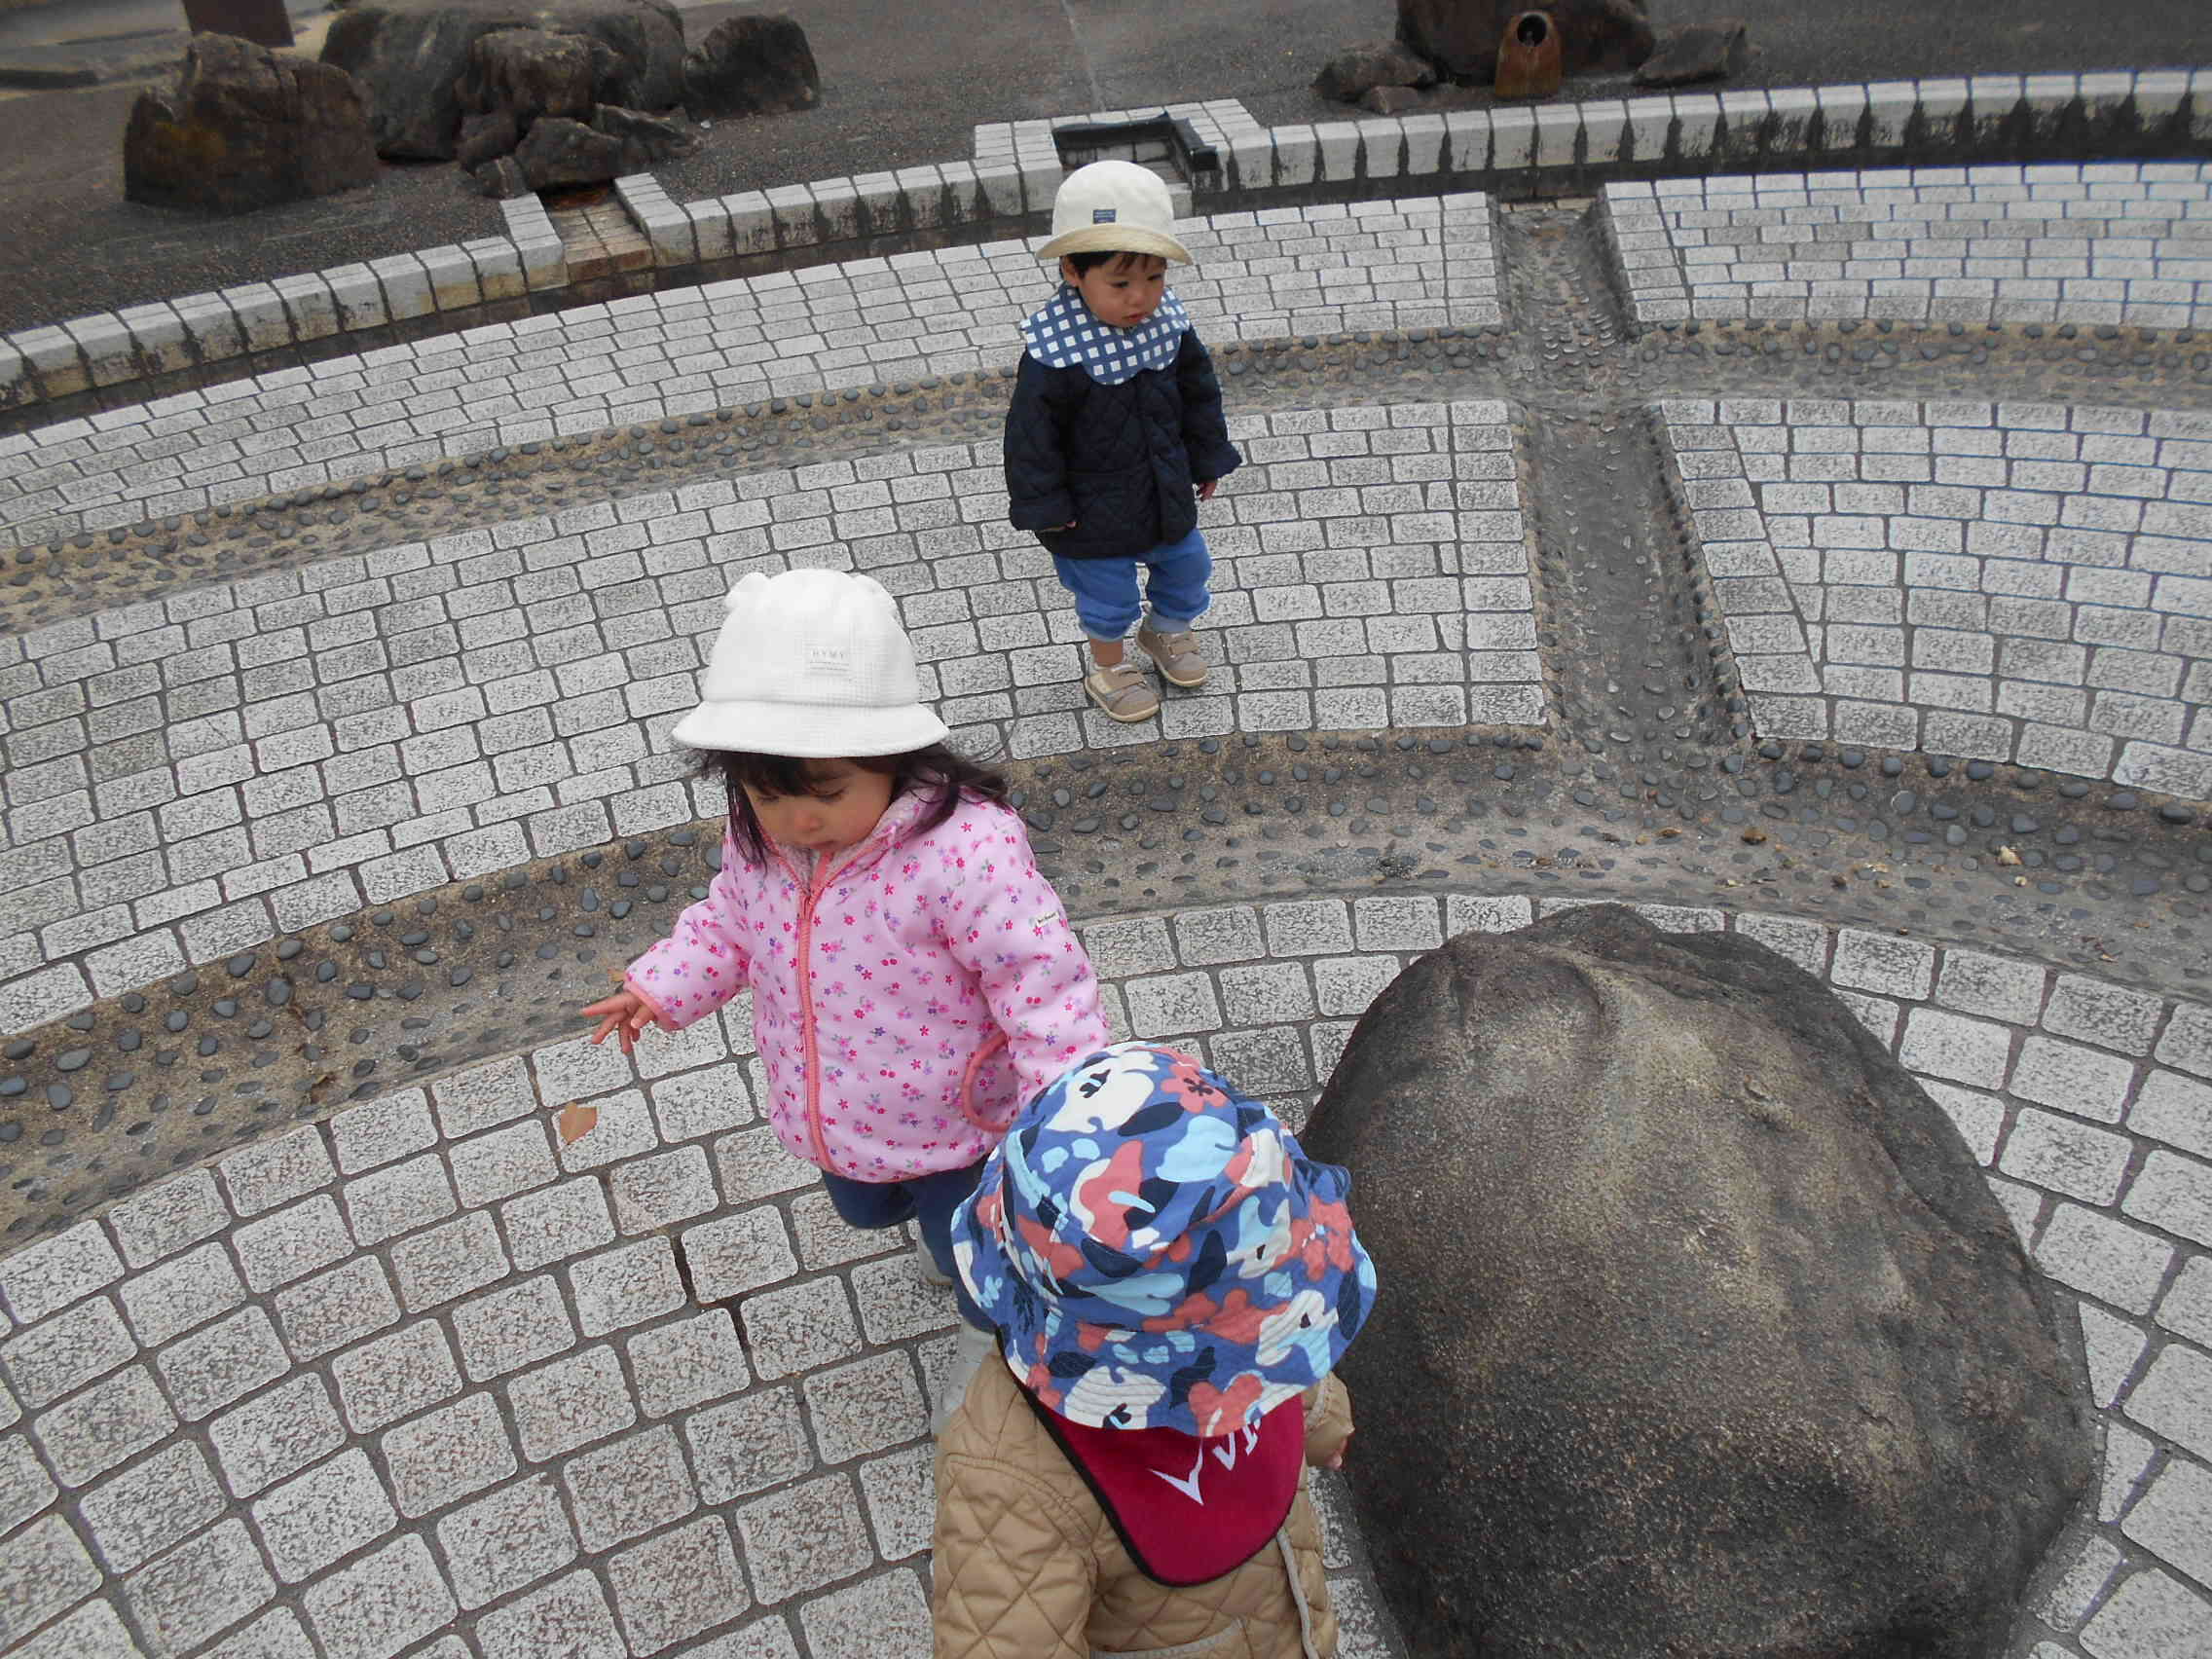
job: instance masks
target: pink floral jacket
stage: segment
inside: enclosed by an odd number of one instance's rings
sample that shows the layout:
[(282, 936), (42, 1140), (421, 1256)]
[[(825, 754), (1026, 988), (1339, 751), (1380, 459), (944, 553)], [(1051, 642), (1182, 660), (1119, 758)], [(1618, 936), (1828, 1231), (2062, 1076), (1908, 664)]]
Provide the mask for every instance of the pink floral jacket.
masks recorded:
[(1004, 806), (968, 798), (935, 830), (915, 832), (929, 797), (898, 796), (866, 838), (808, 876), (790, 853), (772, 842), (766, 865), (749, 865), (731, 837), (707, 897), (682, 911), (672, 934), (629, 966), (627, 981), (670, 1029), (682, 1029), (752, 986), (756, 1034), (771, 1091), (767, 1114), (783, 1145), (798, 1158), (854, 1180), (883, 1182), (963, 1167), (987, 1154), (1019, 1105), (1085, 1054), (1109, 1043), (1094, 972), (1052, 888), (1037, 869), (1018, 815)]

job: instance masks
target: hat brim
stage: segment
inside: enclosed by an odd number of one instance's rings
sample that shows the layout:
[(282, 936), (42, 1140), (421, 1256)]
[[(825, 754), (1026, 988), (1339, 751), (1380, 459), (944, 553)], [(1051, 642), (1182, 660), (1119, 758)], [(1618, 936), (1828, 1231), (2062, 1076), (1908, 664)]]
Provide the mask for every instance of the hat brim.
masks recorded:
[(1122, 252), (1152, 255), (1184, 264), (1195, 263), (1185, 244), (1165, 234), (1124, 225), (1085, 227), (1051, 239), (1038, 251), (1040, 259), (1051, 259), (1082, 252)]
[(703, 702), (677, 723), (671, 733), (677, 743), (697, 750), (758, 753), (801, 758), (843, 758), (906, 754), (946, 740), (951, 732), (938, 715), (919, 705), (889, 709), (805, 705), (749, 699)]

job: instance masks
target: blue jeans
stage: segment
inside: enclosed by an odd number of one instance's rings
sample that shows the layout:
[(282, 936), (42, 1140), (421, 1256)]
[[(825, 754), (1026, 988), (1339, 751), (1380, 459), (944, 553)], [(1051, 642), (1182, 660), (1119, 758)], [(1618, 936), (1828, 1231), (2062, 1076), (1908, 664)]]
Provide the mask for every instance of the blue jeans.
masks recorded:
[(1136, 570), (1140, 564), (1148, 571), (1143, 596), (1156, 633), (1184, 632), (1211, 604), (1207, 583), (1213, 567), (1201, 533), (1196, 529), (1177, 542), (1161, 544), (1135, 559), (1073, 559), (1055, 555), (1053, 561), (1058, 581), (1073, 597), (1080, 621), (1088, 639), (1104, 643), (1120, 642), (1142, 614)]
[(836, 1212), (846, 1224), (860, 1230), (883, 1230), (917, 1221), (924, 1244), (940, 1271), (951, 1276), (960, 1313), (969, 1324), (985, 1332), (994, 1328), (970, 1297), (954, 1264), (949, 1231), (952, 1212), (972, 1194), (978, 1182), (984, 1160), (963, 1168), (885, 1183), (863, 1182), (825, 1171), (822, 1179)]

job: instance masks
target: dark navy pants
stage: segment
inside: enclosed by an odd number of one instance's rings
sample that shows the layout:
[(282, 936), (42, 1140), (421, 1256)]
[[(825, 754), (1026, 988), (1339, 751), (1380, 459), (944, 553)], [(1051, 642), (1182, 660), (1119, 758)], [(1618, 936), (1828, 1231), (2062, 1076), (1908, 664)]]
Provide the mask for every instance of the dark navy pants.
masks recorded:
[(973, 1327), (987, 1331), (993, 1328), (969, 1296), (955, 1268), (949, 1232), (952, 1212), (974, 1192), (984, 1164), (981, 1160), (966, 1167), (888, 1183), (862, 1182), (825, 1171), (822, 1178), (837, 1213), (848, 1225), (861, 1230), (886, 1230), (913, 1220), (918, 1223), (924, 1244), (941, 1272), (951, 1276), (960, 1313)]

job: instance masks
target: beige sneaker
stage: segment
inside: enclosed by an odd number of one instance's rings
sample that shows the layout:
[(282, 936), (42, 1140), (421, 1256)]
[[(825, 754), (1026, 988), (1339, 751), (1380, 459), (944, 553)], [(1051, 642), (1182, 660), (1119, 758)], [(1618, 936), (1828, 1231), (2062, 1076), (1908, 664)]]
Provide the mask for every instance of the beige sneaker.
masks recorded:
[(1159, 695), (1149, 682), (1144, 670), (1125, 662), (1111, 668), (1099, 668), (1085, 677), (1083, 685), (1092, 702), (1111, 719), (1126, 723), (1140, 721), (1157, 715), (1160, 705)]
[(949, 1287), (953, 1281), (938, 1265), (926, 1242), (917, 1239), (913, 1246), (913, 1254), (920, 1276), (925, 1283), (935, 1287)]
[(1155, 633), (1147, 624), (1137, 631), (1136, 644), (1158, 664), (1164, 679), (1178, 687), (1196, 687), (1204, 683), (1209, 670), (1193, 632), (1187, 631), (1165, 634)]
[(963, 1403), (969, 1387), (982, 1365), (998, 1352), (996, 1336), (962, 1323), (956, 1336), (953, 1355), (931, 1417), (932, 1436), (941, 1435), (947, 1423)]

